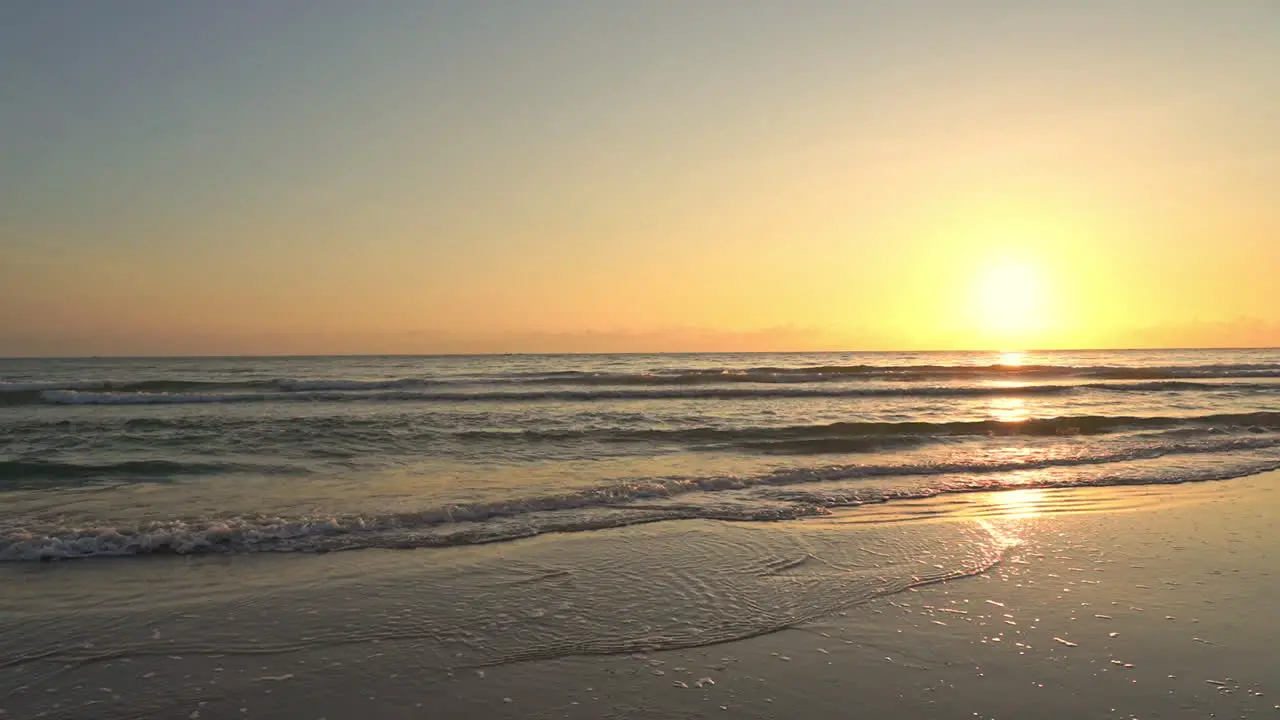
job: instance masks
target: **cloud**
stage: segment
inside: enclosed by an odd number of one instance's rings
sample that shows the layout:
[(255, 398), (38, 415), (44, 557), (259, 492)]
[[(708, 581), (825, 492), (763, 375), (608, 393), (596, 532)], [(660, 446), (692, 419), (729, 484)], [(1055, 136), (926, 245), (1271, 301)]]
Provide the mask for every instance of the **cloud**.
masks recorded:
[(1280, 322), (1242, 316), (1230, 320), (1218, 321), (1206, 321), (1194, 320), (1182, 323), (1141, 327), (1119, 335), (1117, 339), (1123, 342), (1128, 337), (1127, 347), (1212, 347), (1229, 348), (1252, 347), (1280, 347)]

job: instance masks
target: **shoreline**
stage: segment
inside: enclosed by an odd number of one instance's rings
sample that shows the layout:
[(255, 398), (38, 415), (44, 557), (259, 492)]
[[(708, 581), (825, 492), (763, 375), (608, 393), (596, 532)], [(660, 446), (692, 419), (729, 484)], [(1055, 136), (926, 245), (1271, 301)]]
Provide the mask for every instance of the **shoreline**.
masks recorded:
[[(1280, 471), (1222, 482), (975, 492), (855, 508), (824, 517), (746, 526), (697, 519), (603, 532), (588, 546), (584, 532), (474, 548), (446, 556), (434, 550), (375, 550), (327, 555), (250, 556), (167, 562), (109, 562), (23, 573), (51, 611), (27, 612), (11, 598), (0, 609), (0, 621), (34, 638), (54, 638), (72, 609), (82, 608), (68, 637), (120, 633), (112, 649), (75, 649), (48, 640), (52, 661), (32, 660), (0, 670), (0, 707), (16, 718), (48, 712), (47, 717), (328, 717), (474, 717), (697, 717), (724, 712), (743, 717), (828, 717), (857, 712), (900, 717), (1016, 717), (1032, 711), (1063, 717), (1222, 717), (1280, 711), (1280, 660), (1272, 658), (1280, 630), (1268, 603), (1280, 589), (1269, 522), (1280, 508)], [(665, 586), (660, 578), (600, 575), (620, 588), (611, 596), (595, 584), (583, 601), (601, 620), (584, 638), (648, 623), (659, 633), (684, 632), (691, 641), (722, 622), (723, 639), (666, 651), (625, 639), (644, 636), (643, 627), (616, 638), (618, 652), (573, 653), (573, 616), (561, 623), (536, 613), (503, 619), (588, 580), (566, 565), (609, 537), (618, 540), (616, 553), (600, 556), (624, 573), (625, 551), (669, 540), (672, 552), (722, 551)], [(763, 591), (716, 586), (743, 576), (742, 567), (711, 575), (707, 569), (739, 557), (762, 534), (802, 550), (756, 566)], [(489, 594), (514, 586), (511, 603), (454, 625), (440, 613), (465, 612), (464, 599), (449, 594), (476, 577)], [(676, 623), (643, 612), (669, 592), (692, 594), (664, 610), (694, 613)], [(519, 653), (540, 630), (559, 643), (549, 659)], [(754, 613), (774, 614), (785, 624), (742, 638)], [(467, 661), (486, 652), (509, 658), (485, 665)], [(661, 586), (651, 597), (631, 597), (648, 583)], [(919, 575), (896, 593), (890, 579)], [(841, 537), (857, 555), (835, 556)], [(523, 575), (491, 574), (513, 564)], [(680, 557), (672, 553), (654, 566), (669, 566)], [(768, 602), (799, 602), (791, 612)]]
[[(599, 486), (571, 487), (556, 495), (443, 504), (409, 511), (387, 509), (286, 518), (243, 511), (220, 518), (158, 521), (141, 514), (86, 528), (82, 522), (51, 528), (19, 528), (15, 536), (0, 536), (0, 565), (74, 561), (110, 561), (133, 556), (218, 557), (266, 555), (320, 555), (348, 551), (435, 549), (502, 544), (552, 536), (626, 529), (652, 523), (702, 521), (741, 523), (791, 522), (866, 513), (875, 519), (881, 506), (897, 507), (932, 501), (964, 503), (966, 494), (1196, 485), (1226, 482), (1280, 471), (1280, 458), (1251, 458), (1256, 447), (1236, 438), (1218, 450), (1218, 457), (1232, 457), (1238, 464), (1224, 468), (1201, 447), (1186, 449), (1186, 457), (1175, 475), (1157, 476), (1167, 458), (1185, 453), (1179, 448), (1121, 454), (1114, 457), (1064, 458), (920, 470), (912, 465), (847, 464), (807, 468), (778, 467), (755, 475), (665, 476)], [(787, 491), (792, 498), (755, 499), (751, 506), (727, 502), (737, 494), (757, 490)], [(26, 503), (45, 505), (42, 492), (18, 490), (13, 501), (21, 514)], [(154, 503), (167, 488), (143, 484), (144, 499)], [(170, 503), (183, 499), (188, 486), (175, 487), (179, 497), (169, 497)], [(279, 489), (257, 485), (254, 493), (279, 493)], [(101, 488), (89, 486), (75, 489), (96, 494)], [(1097, 474), (1120, 468), (1119, 475)], [(119, 493), (136, 492), (126, 485)]]

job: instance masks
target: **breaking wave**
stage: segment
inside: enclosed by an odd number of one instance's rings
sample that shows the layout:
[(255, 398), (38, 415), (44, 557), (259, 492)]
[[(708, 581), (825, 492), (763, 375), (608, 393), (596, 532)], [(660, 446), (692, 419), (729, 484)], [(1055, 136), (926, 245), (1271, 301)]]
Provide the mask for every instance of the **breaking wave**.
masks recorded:
[[(246, 515), (218, 518), (169, 520), (115, 527), (6, 527), (0, 530), (0, 562), (162, 554), (234, 554), (264, 552), (324, 552), (370, 548), (424, 548), (509, 541), (545, 533), (584, 531), (666, 520), (709, 519), (746, 522), (788, 520), (824, 514), (831, 508), (931, 497), (940, 494), (1018, 488), (1162, 484), (1222, 480), (1280, 469), (1280, 453), (1266, 452), (1280, 444), (1276, 438), (1232, 438), (1217, 442), (1127, 450), (1113, 453), (1040, 459), (832, 466), (784, 469), (753, 476), (659, 477), (630, 480), (572, 492), (494, 501), (442, 505), (417, 511), (369, 515), (296, 516)], [(1173, 466), (1140, 463), (1173, 454), (1187, 454), (1199, 461)], [(1026, 477), (1025, 472), (1073, 468), (1073, 472)], [(868, 481), (892, 479), (913, 481), (875, 485)]]

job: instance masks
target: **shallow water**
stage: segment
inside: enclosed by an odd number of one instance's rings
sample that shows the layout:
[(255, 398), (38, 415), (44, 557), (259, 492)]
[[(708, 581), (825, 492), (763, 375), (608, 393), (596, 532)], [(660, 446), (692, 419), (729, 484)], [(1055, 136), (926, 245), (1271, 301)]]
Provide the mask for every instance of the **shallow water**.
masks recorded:
[[(861, 603), (989, 570), (1020, 552), (1028, 537), (1054, 537), (1052, 517), (1085, 513), (1122, 513), (1205, 503), (1221, 497), (1216, 483), (1189, 487), (1043, 488), (951, 495), (839, 510), (829, 516), (777, 523), (734, 523), (688, 520), (544, 536), (523, 541), (410, 552), (375, 549), (352, 553), (126, 558), (59, 564), (9, 563), (0, 570), (0, 707), (15, 717), (352, 717), (359, 713), (413, 718), (464, 683), (483, 696), (486, 672), (571, 657), (622, 656), (654, 676), (670, 671), (679, 681), (680, 663), (653, 661), (652, 653), (705, 648), (840, 616)], [(598, 676), (587, 684), (568, 677), (556, 681), (577, 693), (612, 680)], [(892, 628), (866, 628), (878, 638)]]
[(854, 535), (838, 523), (749, 524), (690, 520), (539, 537), (521, 542), (410, 552), (379, 550), (335, 554), (126, 558), (54, 566), (12, 563), (0, 569), (0, 582), (11, 589), (0, 602), (0, 704), (23, 717), (46, 711), (49, 717), (170, 717), (209, 702), (225, 707), (262, 693), (265, 683), (290, 681), (292, 692), (313, 673), (349, 673), (350, 693), (360, 692), (366, 660), (392, 669), (369, 683), (401, 672), (416, 678), (417, 696), (429, 699), (432, 689), (458, 673), (484, 674), (486, 668), (573, 656), (626, 654), (708, 646), (778, 631), (884, 595), (985, 570), (998, 560), (1009, 540), (988, 526), (970, 522), (863, 527)]

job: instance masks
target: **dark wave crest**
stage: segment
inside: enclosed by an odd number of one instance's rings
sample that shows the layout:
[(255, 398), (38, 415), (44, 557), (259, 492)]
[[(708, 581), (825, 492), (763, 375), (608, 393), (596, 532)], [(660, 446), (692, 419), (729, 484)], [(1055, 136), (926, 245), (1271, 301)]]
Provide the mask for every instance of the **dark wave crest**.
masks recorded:
[(251, 472), (263, 474), (296, 474), (302, 471), (271, 466), (249, 466), (241, 464), (210, 462), (180, 462), (164, 460), (130, 460), (100, 463), (78, 463), (49, 460), (0, 460), (0, 488), (7, 490), (35, 489), (55, 485), (101, 483), (116, 480), (162, 480), (186, 476), (209, 475), (242, 472)]
[(1136, 430), (1187, 427), (1226, 429), (1280, 429), (1280, 411), (1183, 417), (1099, 416), (1074, 416), (1016, 421), (989, 420), (942, 422), (909, 421), (901, 422), (842, 422), (808, 425), (736, 427), (732, 428), (700, 427), (673, 429), (646, 429), (604, 428), (552, 431), (533, 430), (515, 431), (462, 431), (453, 436), (464, 439), (497, 440), (510, 439), (551, 441), (589, 439), (612, 441), (745, 444), (749, 447), (766, 447), (765, 443), (796, 442), (849, 441), (848, 447), (857, 447), (855, 441), (875, 442), (879, 439), (892, 438), (925, 440), (953, 436), (1052, 436), (1091, 435)]
[(130, 380), (0, 381), (0, 404), (18, 404), (45, 391), (73, 391), (111, 393), (194, 394), (245, 392), (278, 393), (365, 391), (484, 385), (540, 385), (597, 387), (795, 384), (867, 381), (936, 382), (996, 380), (1032, 381), (1053, 380), (1084, 382), (1103, 380), (1182, 380), (1280, 378), (1280, 363), (1254, 363), (1246, 364), (1178, 365), (1145, 367), (1049, 365), (822, 365), (793, 367), (767, 366), (748, 368), (676, 368), (642, 372), (567, 371), (514, 373), (482, 377), (441, 376), (361, 379), (349, 378), (285, 378), (238, 380), (154, 379)]
[[(903, 385), (886, 387), (760, 387), (725, 386), (521, 390), (443, 391), (398, 389), (409, 385), (408, 381), (386, 381), (353, 389), (331, 390), (298, 389), (282, 391), (273, 383), (270, 390), (250, 391), (213, 387), (201, 392), (166, 390), (91, 390), (79, 389), (11, 390), (0, 394), (0, 405), (150, 405), (271, 402), (411, 402), (436, 403), (501, 402), (599, 402), (604, 401), (706, 399), (733, 400), (804, 398), (1016, 397), (1068, 395), (1084, 392), (1131, 393), (1188, 392), (1280, 393), (1280, 383), (1235, 383), (1176, 381), (1109, 383), (1014, 385)], [(165, 387), (190, 385), (186, 383), (165, 383)]]
[(539, 383), (596, 385), (677, 385), (696, 384), (828, 382), (862, 380), (939, 381), (989, 378), (994, 379), (1158, 380), (1229, 378), (1257, 378), (1280, 377), (1280, 364), (1256, 363), (1182, 366), (1129, 367), (1123, 366), (1021, 365), (830, 365), (795, 367), (764, 366), (747, 369), (711, 368), (667, 370), (650, 373), (611, 373), (564, 371), (556, 373), (533, 373), (520, 378), (522, 382)]
[(373, 380), (335, 379), (302, 379), (280, 378), (267, 380), (226, 381), (165, 379), (124, 381), (104, 380), (13, 382), (0, 382), (0, 404), (26, 404), (46, 393), (52, 393), (54, 397), (66, 392), (111, 394), (122, 396), (130, 394), (148, 394), (161, 395), (230, 393), (238, 391), (274, 392), (283, 393), (317, 391), (359, 391), (422, 387), (448, 383), (422, 378), (377, 379)]

